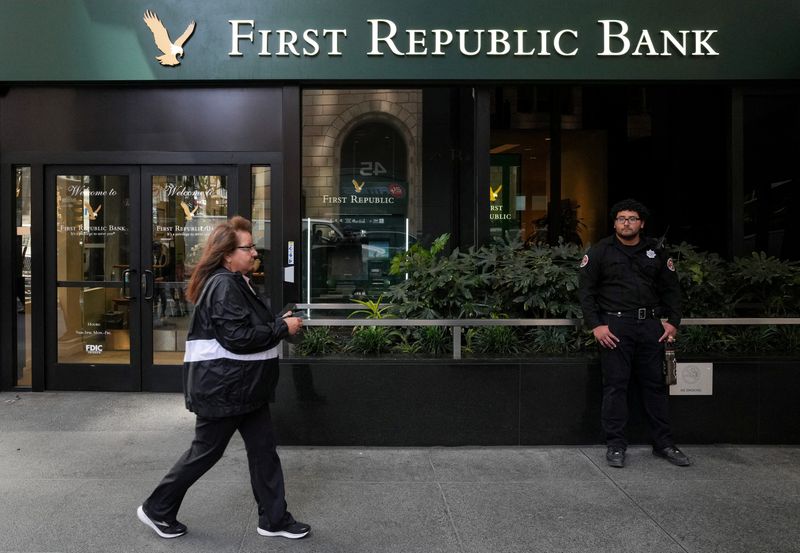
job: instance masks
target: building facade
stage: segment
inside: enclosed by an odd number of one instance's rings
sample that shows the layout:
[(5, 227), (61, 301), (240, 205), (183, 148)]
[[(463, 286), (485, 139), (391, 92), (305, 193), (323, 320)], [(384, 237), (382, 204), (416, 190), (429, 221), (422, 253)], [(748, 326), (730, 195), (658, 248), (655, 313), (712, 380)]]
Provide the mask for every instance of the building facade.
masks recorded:
[(411, 0), (399, 5), (352, 0), (335, 8), (319, 0), (192, 3), (176, 0), (37, 3), (9, 0), (0, 7), (0, 246), (12, 270), (2, 272), (0, 286), (0, 388), (177, 391), (190, 312), (182, 292), (209, 231), (218, 221), (238, 213), (252, 219), (262, 261), (254, 279), (274, 303), (338, 303), (379, 296), (396, 280), (389, 272), (390, 258), (412, 245), (450, 232), (453, 246), (470, 247), (512, 230), (528, 241), (572, 240), (587, 246), (609, 232), (607, 209), (616, 200), (633, 195), (653, 208), (652, 232), (730, 257), (758, 250), (798, 260), (797, 198), (800, 145), (800, 69), (797, 2), (747, 2), (633, 2), (505, 3), (501, 9), (476, 0), (437, 5)]

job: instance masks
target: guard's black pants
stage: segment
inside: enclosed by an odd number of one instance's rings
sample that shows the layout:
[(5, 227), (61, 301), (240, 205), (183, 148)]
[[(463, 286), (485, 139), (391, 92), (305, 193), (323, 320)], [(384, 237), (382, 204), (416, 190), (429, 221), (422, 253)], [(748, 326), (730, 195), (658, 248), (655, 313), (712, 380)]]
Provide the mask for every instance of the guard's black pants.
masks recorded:
[(632, 374), (635, 374), (639, 383), (647, 421), (653, 445), (659, 449), (674, 445), (669, 426), (668, 393), (663, 374), (664, 345), (658, 341), (664, 330), (659, 320), (651, 319), (640, 320), (610, 316), (605, 320), (611, 331), (620, 341), (615, 349), (601, 348), (600, 358), (603, 377), (603, 398), (601, 412), (601, 421), (608, 446), (627, 447), (624, 431), (628, 418), (628, 387)]
[(182, 501), (189, 488), (221, 458), (234, 432), (238, 429), (246, 446), (252, 488), (258, 507), (260, 528), (274, 530), (295, 521), (287, 510), (284, 492), (284, 481), (271, 422), (269, 406), (266, 405), (258, 410), (243, 415), (214, 419), (197, 416), (195, 436), (191, 446), (182, 456), (162, 480), (144, 504), (151, 515), (169, 522), (175, 521)]

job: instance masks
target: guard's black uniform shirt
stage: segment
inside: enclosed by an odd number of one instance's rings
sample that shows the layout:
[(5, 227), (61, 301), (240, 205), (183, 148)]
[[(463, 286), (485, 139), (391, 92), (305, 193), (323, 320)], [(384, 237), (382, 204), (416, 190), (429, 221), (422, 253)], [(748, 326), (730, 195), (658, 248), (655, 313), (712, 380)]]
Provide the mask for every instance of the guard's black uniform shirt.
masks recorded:
[(629, 314), (642, 308), (656, 309), (659, 316), (667, 318), (668, 322), (676, 327), (681, 323), (680, 287), (671, 259), (667, 258), (661, 250), (656, 249), (656, 240), (644, 238), (635, 246), (625, 246), (613, 235), (601, 240), (591, 247), (581, 262), (579, 296), (585, 322), (590, 329), (604, 324), (609, 312), (623, 312)]

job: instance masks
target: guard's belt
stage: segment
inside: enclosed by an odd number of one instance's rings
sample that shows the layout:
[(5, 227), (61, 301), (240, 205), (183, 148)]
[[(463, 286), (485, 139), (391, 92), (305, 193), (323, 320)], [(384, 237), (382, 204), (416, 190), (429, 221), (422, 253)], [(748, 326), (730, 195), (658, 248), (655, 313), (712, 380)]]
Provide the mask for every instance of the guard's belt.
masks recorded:
[(606, 312), (606, 315), (613, 316), (619, 318), (631, 318), (640, 320), (647, 319), (656, 319), (660, 318), (660, 311), (656, 308), (639, 308), (637, 309), (624, 311)]

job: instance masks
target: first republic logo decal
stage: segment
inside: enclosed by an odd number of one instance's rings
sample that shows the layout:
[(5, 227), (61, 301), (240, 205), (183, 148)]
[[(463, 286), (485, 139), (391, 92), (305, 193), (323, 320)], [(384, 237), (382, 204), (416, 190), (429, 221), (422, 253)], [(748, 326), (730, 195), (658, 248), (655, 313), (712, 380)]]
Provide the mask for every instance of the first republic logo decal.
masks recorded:
[(191, 21), (181, 36), (174, 43), (170, 38), (167, 30), (162, 23), (155, 12), (148, 10), (144, 13), (143, 20), (153, 34), (156, 47), (164, 54), (156, 57), (160, 64), (166, 66), (176, 66), (180, 64), (179, 57), (184, 57), (184, 51), (183, 46), (189, 39), (192, 35), (196, 26), (195, 21)]

